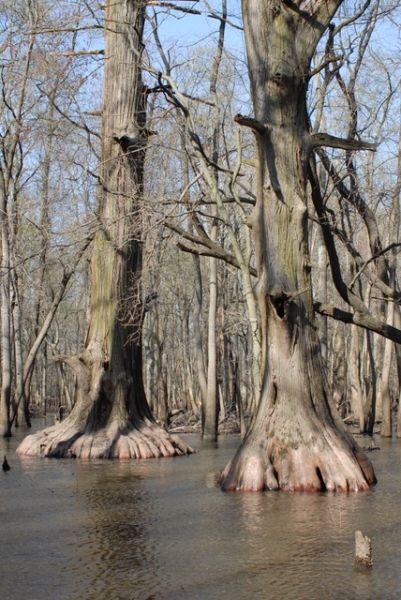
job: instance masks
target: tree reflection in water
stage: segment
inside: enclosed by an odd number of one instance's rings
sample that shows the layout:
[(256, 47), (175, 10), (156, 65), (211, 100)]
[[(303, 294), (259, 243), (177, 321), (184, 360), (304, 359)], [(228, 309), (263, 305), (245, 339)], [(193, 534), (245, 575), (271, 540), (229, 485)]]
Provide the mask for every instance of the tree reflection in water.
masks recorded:
[[(205, 449), (190, 457), (162, 461), (100, 462), (36, 459), (16, 460), (12, 445), (19, 440), (0, 443), (0, 455), (6, 454), (13, 469), (0, 479), (0, 507), (2, 519), (2, 538), (8, 544), (0, 544), (1, 598), (51, 600), (211, 600), (222, 599), (239, 600), (290, 600), (328, 598), (335, 600), (345, 598), (356, 600), (401, 598), (401, 580), (399, 576), (401, 524), (398, 499), (400, 481), (401, 445), (382, 440), (380, 452), (372, 453), (381, 483), (372, 491), (358, 494), (222, 493), (217, 484), (217, 475), (235, 451), (239, 438), (222, 437), (218, 449)], [(353, 570), (354, 533), (357, 528), (372, 538), (374, 567), (368, 575)], [(190, 445), (199, 447), (199, 439), (190, 438)]]
[[(76, 490), (78, 499), (84, 503), (86, 510), (86, 518), (83, 525), (81, 538), (76, 548), (76, 554), (67, 566), (73, 580), (77, 582), (76, 593), (87, 600), (106, 600), (122, 598), (133, 598), (133, 590), (146, 590), (149, 598), (161, 587), (157, 577), (156, 549), (151, 534), (152, 524), (154, 517), (148, 492), (144, 490), (140, 482), (148, 476), (150, 472), (145, 461), (135, 467), (135, 473), (132, 472), (132, 463), (114, 462), (111, 469), (105, 469), (103, 465), (97, 465), (92, 472), (85, 463), (77, 472)], [(153, 564), (153, 569), (149, 570), (149, 564)], [(81, 586), (85, 580), (85, 589)]]

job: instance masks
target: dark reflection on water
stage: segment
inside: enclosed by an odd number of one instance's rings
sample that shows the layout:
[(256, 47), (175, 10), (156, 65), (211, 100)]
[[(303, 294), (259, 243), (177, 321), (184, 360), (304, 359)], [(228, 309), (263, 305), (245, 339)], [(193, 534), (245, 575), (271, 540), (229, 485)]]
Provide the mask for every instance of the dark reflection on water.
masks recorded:
[[(238, 437), (223, 438), (218, 449), (204, 448), (195, 457), (137, 462), (92, 462), (19, 459), (15, 456), (16, 439), (1, 442), (12, 468), (9, 473), (0, 472), (0, 597), (12, 600), (149, 600), (226, 599), (301, 600), (305, 599), (401, 600), (401, 444), (382, 440), (382, 449), (371, 456), (381, 483), (373, 490), (363, 494), (340, 495), (314, 494), (223, 494), (216, 485), (216, 474), (232, 455), (238, 443)], [(354, 529), (361, 529), (374, 540), (374, 569), (370, 572), (356, 572), (353, 568)], [(191, 445), (201, 446), (197, 437), (189, 436)]]

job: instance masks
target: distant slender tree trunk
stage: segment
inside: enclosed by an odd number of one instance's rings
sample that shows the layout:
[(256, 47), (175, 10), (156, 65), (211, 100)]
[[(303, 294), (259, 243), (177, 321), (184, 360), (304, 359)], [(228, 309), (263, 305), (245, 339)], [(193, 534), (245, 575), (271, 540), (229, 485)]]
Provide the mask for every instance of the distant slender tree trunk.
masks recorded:
[[(206, 403), (202, 409), (202, 440), (214, 442), (217, 440), (218, 418), (217, 378), (217, 358), (216, 335), (217, 295), (217, 259), (209, 258), (209, 304), (208, 327), (208, 358), (207, 381), (207, 390)], [(217, 234), (217, 223), (213, 223), (210, 238), (215, 241)]]
[[(230, 359), (232, 354), (231, 347), (231, 341), (227, 333), (227, 329), (226, 325), (227, 319), (227, 310), (228, 306), (226, 299), (221, 312), (221, 328), (219, 348), (220, 348), (221, 380), (219, 387), (219, 395), (220, 403), (219, 420), (226, 420), (229, 415), (231, 408), (230, 403), (233, 393), (233, 377), (232, 364)], [(227, 295), (231, 292), (227, 278), (224, 285)]]
[[(398, 343), (395, 347), (396, 362), (397, 374), (397, 392), (396, 397), (398, 402), (397, 423), (396, 432), (397, 430), (397, 437), (401, 437), (401, 413), (400, 409), (401, 403), (401, 348)], [(394, 315), (394, 323), (397, 328), (401, 330), (401, 317), (400, 308), (396, 305)]]
[(14, 375), (15, 373), (12, 400), (12, 412), (10, 415), (10, 428), (15, 421), (15, 426), (22, 425), (31, 426), (28, 405), (24, 391), (24, 376), (23, 359), (21, 299), (17, 266), (17, 244), (19, 224), (19, 206), (15, 198), (8, 206), (9, 239), (10, 249), (10, 268), (11, 318), (13, 334), (12, 340), (14, 364), (13, 363)]
[(9, 231), (8, 208), (10, 198), (8, 194), (4, 192), (0, 194), (0, 213), (1, 247), (0, 288), (1, 339), (1, 384), (0, 417), (0, 434), (6, 438), (11, 435), (11, 389), (12, 381), (11, 320), (11, 289), (10, 266), (10, 236)]
[[(193, 343), (195, 362), (196, 376), (199, 389), (199, 404), (203, 421), (204, 408), (207, 402), (207, 377), (205, 363), (202, 332), (203, 328), (202, 310), (203, 306), (203, 281), (200, 257), (192, 253), (192, 259), (194, 274), (194, 295), (192, 305), (193, 335)], [(190, 178), (189, 174), (190, 166), (186, 151), (184, 134), (181, 137), (181, 143), (183, 154), (181, 165), (182, 165), (182, 185), (186, 192), (184, 195), (186, 204), (191, 207), (190, 186)], [(194, 215), (192, 212), (188, 221), (188, 225), (190, 232), (193, 228), (193, 223)]]
[(338, 322), (335, 326), (332, 338), (332, 366), (330, 380), (333, 402), (338, 410), (343, 419), (346, 415), (348, 408), (345, 396), (345, 342), (342, 328)]
[(308, 178), (314, 188), (318, 185), (310, 162), (309, 127), (306, 106), (306, 96), (309, 66), (316, 47), (341, 1), (321, 0), (310, 3), (243, 0), (242, 4), (249, 70), (255, 118), (237, 117), (237, 121), (253, 129), (257, 142), (257, 203), (253, 221), (258, 279), (257, 287), (266, 360), (262, 389), (256, 417), (235, 457), (226, 468), (222, 477), (223, 488), (230, 490), (280, 489), (297, 491), (346, 490), (365, 490), (376, 480), (370, 463), (343, 427), (328, 392), (315, 326), (311, 285), (307, 214)]
[(374, 358), (374, 353), (373, 342), (374, 336), (372, 332), (368, 331), (366, 333), (366, 340), (367, 358), (369, 373), (369, 381), (367, 385), (365, 385), (365, 395), (366, 397), (364, 409), (365, 421), (365, 427), (363, 432), (373, 436), (376, 417), (377, 395), (377, 381), (376, 362)]
[(200, 260), (199, 256), (192, 255), (194, 270), (194, 298), (192, 306), (193, 314), (193, 323), (194, 347), (196, 370), (199, 388), (200, 392), (201, 406), (206, 405), (207, 391), (207, 380), (205, 370), (202, 339), (202, 313), (203, 295), (202, 276)]
[[(400, 207), (401, 179), (401, 125), (399, 130), (398, 149), (397, 178), (395, 188), (392, 195), (391, 224), (391, 239), (399, 243), (400, 235), (401, 214)], [(401, 361), (401, 348), (396, 346), (394, 349), (396, 354), (397, 364), (398, 385), (397, 392), (398, 398), (397, 437), (401, 437), (401, 412), (400, 408), (401, 376), (401, 371), (400, 367)], [(396, 283), (396, 270), (397, 262), (396, 253), (394, 250), (390, 262), (391, 271), (390, 278)], [(399, 306), (392, 306), (392, 316), (394, 324), (399, 327), (401, 321), (400, 314), (400, 310)]]
[[(381, 379), (381, 389), (382, 407), (383, 415), (381, 429), (381, 435), (385, 437), (392, 437), (392, 400), (390, 390), (390, 375), (392, 358), (394, 355), (394, 343), (386, 338), (383, 360), (383, 365)], [(400, 233), (400, 209), (401, 173), (401, 128), (399, 134), (399, 144), (398, 148), (399, 152), (397, 170), (397, 181), (393, 195), (390, 219), (391, 228), (390, 239), (398, 242)], [(400, 309), (395, 306), (395, 302), (389, 302), (387, 310), (387, 324), (394, 325), (396, 318), (396, 311)], [(390, 268), (390, 284), (396, 288), (396, 255), (394, 254), (389, 258)]]
[(41, 380), (40, 389), (40, 396), (43, 402), (44, 406), (48, 406), (48, 380), (47, 371), (48, 351), (47, 346), (45, 343), (43, 347), (42, 358), (42, 367), (40, 373)]
[(155, 423), (145, 397), (142, 370), (142, 328), (144, 313), (141, 296), (142, 244), (142, 231), (141, 210), (144, 160), (148, 133), (146, 127), (146, 92), (141, 73), (142, 39), (145, 15), (145, 2), (141, 0), (107, 0), (105, 10), (105, 58), (102, 162), (101, 167), (100, 219), (101, 226), (95, 238), (91, 264), (91, 288), (90, 319), (84, 352), (76, 356), (65, 357), (64, 361), (75, 371), (78, 383), (76, 403), (69, 416), (59, 425), (27, 437), (18, 448), (19, 454), (37, 454), (56, 457), (106, 458), (146, 458), (188, 453), (192, 450), (178, 438), (170, 435)]
[(363, 433), (365, 429), (365, 416), (364, 412), (365, 408), (365, 403), (364, 392), (361, 381), (361, 376), (360, 361), (362, 352), (361, 351), (361, 336), (366, 334), (356, 326), (352, 324), (351, 329), (349, 353), (347, 363), (348, 387), (350, 398), (351, 411), (353, 412), (355, 418), (358, 422), (360, 432)]
[[(1, 245), (0, 278), (0, 314), (1, 336), (0, 348), (1, 352), (1, 386), (0, 409), (0, 434), (7, 437), (11, 435), (11, 428), (12, 424), (11, 413), (12, 377), (12, 333), (11, 278), (12, 258), (11, 235), (12, 220), (9, 216), (13, 213), (17, 194), (17, 185), (22, 169), (23, 155), (21, 151), (21, 136), (23, 128), (26, 95), (31, 65), (31, 59), (36, 38), (31, 34), (24, 60), (24, 66), (21, 79), (18, 86), (18, 92), (11, 101), (16, 100), (16, 107), (7, 106), (13, 116), (13, 122), (7, 128), (7, 133), (2, 146), (2, 159), (0, 163), (0, 223)], [(34, 30), (34, 15), (30, 4), (27, 8), (27, 17)]]
[[(317, 251), (318, 269), (318, 273), (317, 296), (321, 302), (326, 303), (327, 301), (327, 252), (324, 243), (322, 232), (321, 232), (320, 227), (317, 232), (317, 242), (318, 246)], [(323, 360), (326, 361), (328, 357), (328, 333), (327, 318), (319, 318), (319, 333), (322, 356)]]
[[(37, 281), (36, 295), (32, 312), (34, 319), (34, 323), (32, 345), (35, 341), (40, 331), (41, 313), (43, 308), (45, 296), (45, 279), (47, 267), (47, 260), (51, 227), (49, 205), (49, 196), (51, 165), (53, 156), (54, 139), (56, 124), (55, 126), (54, 114), (55, 110), (54, 105), (58, 83), (50, 92), (47, 114), (47, 131), (44, 143), (44, 154), (42, 164), (41, 204), (40, 213), (40, 241), (41, 245), (39, 257), (39, 265)], [(31, 384), (32, 378), (29, 377), (25, 380), (24, 391), (27, 407), (29, 407), (31, 392)], [(31, 371), (35, 368), (37, 353), (32, 361)], [(19, 407), (23, 403), (19, 400)]]
[[(382, 421), (380, 431), (380, 435), (383, 437), (392, 437), (392, 400), (390, 390), (390, 374), (394, 343), (390, 340), (386, 339), (384, 348), (382, 372), (380, 381), (382, 408)], [(393, 325), (394, 319), (394, 303), (390, 302), (388, 306), (387, 322), (389, 325)]]
[[(217, 312), (217, 262), (216, 258), (209, 258), (209, 305), (208, 328), (208, 358), (207, 381), (207, 393), (206, 402), (202, 411), (202, 440), (213, 442), (217, 441), (218, 431), (218, 409), (217, 368), (216, 322)], [(224, 45), (225, 29), (225, 19), (223, 18), (220, 23), (218, 43), (211, 70), (210, 93), (215, 100), (217, 111), (213, 132), (213, 147), (212, 158), (214, 163), (218, 163), (219, 147), (219, 138), (221, 123), (221, 118), (217, 96), (217, 83)], [(215, 218), (211, 227), (210, 239), (216, 242), (219, 224)], [(222, 11), (223, 17), (227, 15), (227, 0), (222, 0)], [(218, 181), (218, 173), (216, 170), (214, 174), (216, 182)], [(213, 216), (218, 217), (218, 208)]]
[(12, 312), (13, 318), (14, 340), (15, 370), (15, 392), (14, 396), (18, 405), (13, 408), (17, 411), (16, 424), (21, 425), (31, 426), (28, 405), (24, 391), (24, 374), (23, 363), (22, 340), (21, 309), (18, 281), (15, 268), (12, 274), (13, 294), (13, 301)]

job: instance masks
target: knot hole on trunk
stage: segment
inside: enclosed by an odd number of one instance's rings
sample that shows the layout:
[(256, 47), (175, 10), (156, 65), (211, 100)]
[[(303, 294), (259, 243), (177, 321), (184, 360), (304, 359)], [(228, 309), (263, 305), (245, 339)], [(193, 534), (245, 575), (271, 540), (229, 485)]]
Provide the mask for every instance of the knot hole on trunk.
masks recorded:
[(271, 301), (274, 307), (275, 311), (277, 315), (281, 320), (285, 317), (286, 311), (286, 303), (288, 299), (288, 296), (283, 292), (279, 293), (281, 294), (272, 295), (271, 297)]

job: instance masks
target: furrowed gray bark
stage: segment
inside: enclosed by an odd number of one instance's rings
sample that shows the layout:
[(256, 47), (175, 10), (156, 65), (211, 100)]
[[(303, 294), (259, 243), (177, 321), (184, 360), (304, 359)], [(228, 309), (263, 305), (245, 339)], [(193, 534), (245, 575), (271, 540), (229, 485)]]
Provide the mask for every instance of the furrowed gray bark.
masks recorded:
[(256, 417), (239, 450), (222, 475), (222, 487), (227, 490), (248, 490), (279, 489), (295, 491), (319, 491), (323, 489), (336, 491), (365, 490), (375, 481), (372, 466), (343, 428), (328, 392), (314, 321), (307, 220), (308, 168), (311, 150), (306, 104), (307, 74), (316, 46), (341, 2), (317, 1), (301, 7), (299, 2), (284, 2), (243, 0), (242, 4), (254, 114), (248, 124), (255, 133), (257, 148), (257, 201), (253, 222), (258, 278), (257, 289), (266, 361), (259, 406)]
[(75, 405), (69, 416), (60, 424), (26, 438), (18, 448), (20, 454), (60, 457), (105, 458), (148, 458), (186, 454), (192, 451), (186, 444), (155, 423), (145, 396), (142, 371), (142, 329), (144, 314), (141, 283), (142, 269), (142, 244), (143, 226), (141, 214), (144, 162), (147, 142), (146, 113), (147, 91), (142, 80), (141, 63), (143, 48), (143, 32), (146, 2), (140, 0), (107, 0), (105, 10), (105, 60), (101, 179), (102, 185), (99, 191), (99, 220), (101, 225), (94, 239), (91, 264), (91, 288), (89, 325), (83, 353), (70, 357), (59, 357), (76, 373), (77, 389)]

